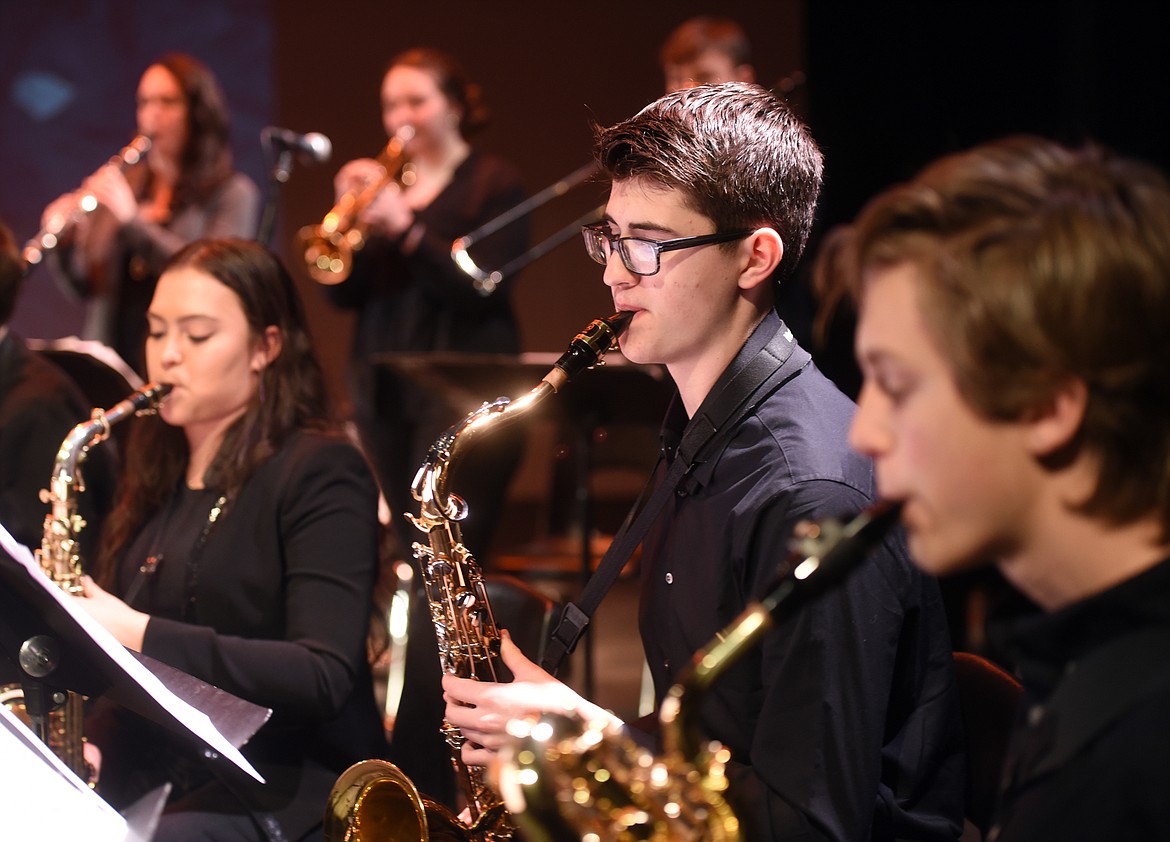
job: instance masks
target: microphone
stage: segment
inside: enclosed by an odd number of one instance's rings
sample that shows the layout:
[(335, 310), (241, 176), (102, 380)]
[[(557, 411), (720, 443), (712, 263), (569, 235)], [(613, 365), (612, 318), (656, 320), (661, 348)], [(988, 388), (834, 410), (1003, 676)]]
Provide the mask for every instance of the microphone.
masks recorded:
[(297, 152), (305, 158), (317, 163), (324, 163), (330, 159), (332, 151), (332, 145), (330, 139), (325, 135), (315, 132), (301, 134), (285, 128), (270, 126), (261, 130), (261, 140), (268, 148), (278, 148)]

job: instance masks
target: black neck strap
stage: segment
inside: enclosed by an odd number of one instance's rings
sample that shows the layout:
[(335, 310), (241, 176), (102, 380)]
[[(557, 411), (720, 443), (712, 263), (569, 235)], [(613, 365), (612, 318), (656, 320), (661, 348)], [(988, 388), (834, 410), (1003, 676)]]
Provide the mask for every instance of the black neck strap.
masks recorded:
[(781, 324), (772, 338), (721, 388), (714, 389), (685, 428), (677, 453), (667, 473), (645, 505), (636, 504), (615, 536), (577, 602), (567, 602), (557, 627), (552, 631), (541, 666), (554, 675), (565, 657), (572, 652), (589, 624), (591, 617), (669, 498), (700, 464), (719, 451), (742, 419), (756, 408), (760, 402), (806, 366), (812, 357), (797, 346), (788, 329)]

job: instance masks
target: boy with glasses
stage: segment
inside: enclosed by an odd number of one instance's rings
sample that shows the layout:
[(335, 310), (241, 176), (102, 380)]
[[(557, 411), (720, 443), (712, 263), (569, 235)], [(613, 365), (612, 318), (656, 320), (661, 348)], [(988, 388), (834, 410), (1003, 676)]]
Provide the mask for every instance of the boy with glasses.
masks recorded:
[(860, 298), (856, 348), (865, 379), (851, 435), (856, 446), (874, 459), (880, 493), (903, 503), (902, 516), (915, 562), (934, 575), (956, 574), (992, 562), (1039, 610), (997, 619), (990, 629), (1022, 680), (1026, 696), (1003, 776), (995, 840), (1170, 839), (1170, 560), (1170, 188), (1170, 182), (1153, 168), (1094, 149), (1073, 150), (1037, 138), (1010, 138), (944, 159), (873, 200), (841, 239), (831, 277)]
[[(784, 103), (757, 85), (732, 83), (670, 93), (629, 120), (600, 132), (596, 152), (613, 185), (602, 224), (584, 230), (587, 252), (601, 264), (617, 308), (634, 314), (620, 341), (623, 354), (635, 362), (665, 364), (679, 391), (663, 427), (663, 458), (655, 482), (663, 485), (679, 459), (688, 468), (643, 541), (640, 629), (659, 702), (690, 658), (759, 595), (784, 559), (797, 521), (852, 514), (872, 501), (871, 466), (849, 449), (845, 434), (854, 409), (796, 343), (773, 307), (776, 285), (790, 276), (809, 233), (821, 180), (822, 156), (806, 130)], [(911, 566), (892, 538), (840, 586), (783, 618), (758, 646), (727, 671), (704, 696), (700, 717), (704, 732), (731, 750), (729, 795), (752, 839), (957, 839), (962, 826), (963, 760), (949, 645), (937, 587)], [(485, 764), (504, 742), (507, 719), (574, 706), (594, 716), (603, 713), (504, 643), (503, 656), (517, 681), (501, 685), (444, 677), (448, 720), (469, 738), (462, 755), (471, 764)], [(703, 441), (692, 464), (689, 442)]]

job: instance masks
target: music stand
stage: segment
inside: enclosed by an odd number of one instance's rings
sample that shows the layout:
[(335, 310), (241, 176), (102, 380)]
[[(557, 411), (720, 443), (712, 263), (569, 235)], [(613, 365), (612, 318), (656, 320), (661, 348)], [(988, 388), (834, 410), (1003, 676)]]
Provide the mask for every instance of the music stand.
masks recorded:
[(257, 780), (264, 780), (238, 750), (267, 719), (272, 711), (241, 699), (147, 657), (130, 653), (44, 574), (28, 549), (22, 546), (0, 524), (0, 650), (21, 667), (26, 706), (33, 719), (47, 713), (49, 696), (56, 691), (71, 691), (87, 696), (106, 696), (130, 710), (176, 732), (194, 736), (216, 754), (227, 759)]
[(109, 346), (94, 340), (82, 340), (75, 336), (50, 340), (31, 338), (25, 340), (29, 348), (42, 354), (68, 374), (94, 406), (109, 407), (143, 385), (141, 377)]
[[(582, 374), (564, 386), (558, 394), (546, 400), (542, 410), (552, 412), (573, 432), (575, 464), (575, 498), (578, 503), (577, 519), (580, 532), (580, 575), (582, 588), (592, 574), (593, 493), (590, 484), (597, 430), (615, 423), (642, 423), (656, 427), (660, 424), (673, 388), (662, 367), (631, 364), (615, 350), (608, 355), (604, 364)], [(444, 395), (452, 406), (466, 413), (500, 396), (516, 399), (533, 389), (561, 356), (554, 353), (528, 353), (516, 355), (450, 353), (383, 353), (370, 356), (372, 363), (390, 368), (432, 394)], [(592, 636), (584, 635), (584, 695), (593, 696)]]
[(13, 712), (0, 706), (0, 757), (5, 758), (0, 768), (0, 811), (5, 817), (6, 838), (48, 838), (57, 839), (84, 838), (92, 842), (150, 842), (171, 788), (169, 783), (156, 788), (125, 809), (120, 815), (93, 790), (67, 768)]

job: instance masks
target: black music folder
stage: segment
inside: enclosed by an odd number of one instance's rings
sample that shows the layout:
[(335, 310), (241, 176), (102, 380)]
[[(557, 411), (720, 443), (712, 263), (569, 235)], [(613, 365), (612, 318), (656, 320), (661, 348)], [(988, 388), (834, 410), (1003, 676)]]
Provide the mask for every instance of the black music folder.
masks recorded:
[[(259, 781), (263, 779), (238, 750), (272, 714), (270, 710), (241, 699), (160, 662), (127, 650), (48, 578), (31, 553), (0, 524), (0, 650), (16, 664), (20, 662), (20, 650), (34, 640), (49, 666), (48, 672), (32, 681), (50, 691), (65, 690), (93, 697), (106, 696), (132, 711), (177, 732), (192, 734), (213, 751)], [(149, 823), (165, 801), (165, 792), (154, 803), (134, 805)], [(149, 839), (133, 828), (127, 840)], [(60, 769), (81, 783), (62, 765)]]

